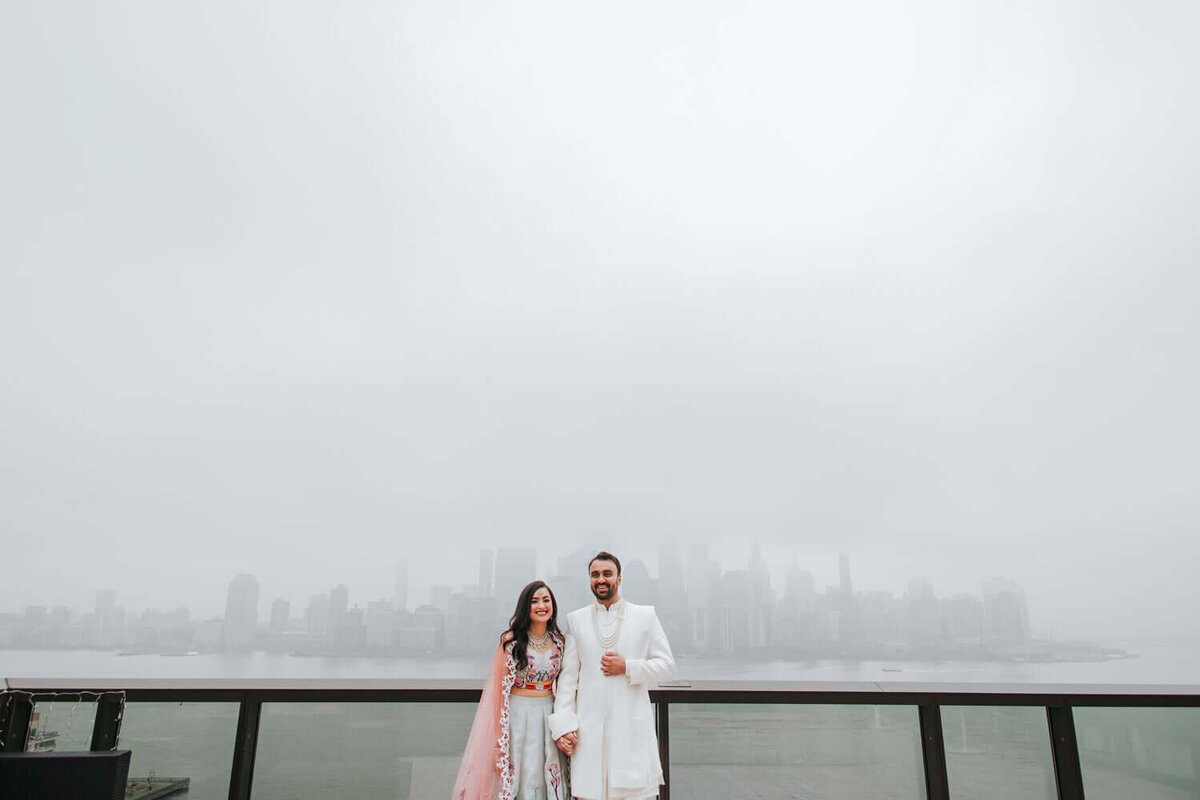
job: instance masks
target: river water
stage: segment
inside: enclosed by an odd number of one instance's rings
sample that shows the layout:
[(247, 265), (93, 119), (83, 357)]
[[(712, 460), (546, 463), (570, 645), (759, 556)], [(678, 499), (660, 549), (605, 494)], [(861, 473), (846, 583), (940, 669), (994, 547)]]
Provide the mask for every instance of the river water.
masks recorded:
[[(679, 656), (678, 679), (753, 680), (975, 682), (1024, 683), (1133, 683), (1200, 684), (1200, 645), (1147, 645), (1131, 649), (1137, 657), (1100, 662), (1060, 663), (870, 661), (741, 659)], [(381, 657), (305, 657), (267, 652), (206, 654), (189, 656), (121, 655), (111, 652), (79, 650), (0, 650), (0, 677), (19, 678), (330, 678), (483, 678), (487, 664), (487, 658)]]

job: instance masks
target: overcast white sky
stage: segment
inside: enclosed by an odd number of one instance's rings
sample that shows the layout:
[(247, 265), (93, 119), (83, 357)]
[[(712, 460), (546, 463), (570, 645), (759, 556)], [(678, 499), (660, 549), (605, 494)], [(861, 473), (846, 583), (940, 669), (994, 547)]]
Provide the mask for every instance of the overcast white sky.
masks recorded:
[(1189, 2), (958, 3), (954, 2), (573, 4), (525, 2), (200, 3), (6, 0), (0, 13), (0, 521), (5, 564), (0, 611), (35, 603), (89, 605), (95, 588), (115, 587), (123, 604), (219, 609), (235, 572), (258, 574), (265, 595), (303, 604), (311, 592), (345, 581), (360, 602), (389, 593), (396, 558), (418, 563), (413, 589), (472, 580), (480, 544), (537, 543), (551, 557), (598, 538), (634, 554), (659, 535), (708, 539), (731, 568), (745, 563), (737, 538), (760, 539), (781, 563), (794, 555), (832, 583), (839, 549), (852, 554), (858, 587), (898, 590), (916, 574), (947, 594), (1002, 574), (1026, 585), (1036, 628), (1083, 636), (1120, 631), (1198, 634), (1200, 376), (1197, 47), (1200, 6)]

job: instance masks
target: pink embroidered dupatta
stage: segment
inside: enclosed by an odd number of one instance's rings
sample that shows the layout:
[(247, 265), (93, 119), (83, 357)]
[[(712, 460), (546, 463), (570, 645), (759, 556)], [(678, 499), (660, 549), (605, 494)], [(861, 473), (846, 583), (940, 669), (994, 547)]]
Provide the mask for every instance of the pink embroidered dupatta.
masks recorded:
[(503, 647), (497, 647), (470, 733), (451, 796), (452, 800), (494, 800), (498, 797), (502, 782), (501, 767), (502, 757), (508, 754), (501, 752), (502, 717), (508, 693), (505, 684), (511, 687), (511, 677), (507, 682), (509, 657)]

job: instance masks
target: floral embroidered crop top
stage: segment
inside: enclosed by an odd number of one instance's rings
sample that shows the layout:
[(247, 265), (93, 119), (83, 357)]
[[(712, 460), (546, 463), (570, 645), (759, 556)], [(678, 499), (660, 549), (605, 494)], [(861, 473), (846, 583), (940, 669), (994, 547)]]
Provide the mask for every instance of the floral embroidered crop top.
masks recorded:
[(552, 647), (539, 651), (531, 647), (527, 648), (526, 664), (516, 669), (514, 688), (541, 690), (550, 689), (561, 670), (562, 662), (562, 645), (556, 642)]

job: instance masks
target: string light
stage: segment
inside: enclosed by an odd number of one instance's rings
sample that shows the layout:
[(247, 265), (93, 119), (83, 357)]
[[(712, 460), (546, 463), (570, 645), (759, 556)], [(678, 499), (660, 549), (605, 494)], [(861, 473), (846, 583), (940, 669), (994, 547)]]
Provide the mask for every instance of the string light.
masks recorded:
[[(120, 739), (126, 703), (126, 694), (125, 690), (109, 691), (95, 691), (87, 690), (60, 692), (56, 691), (42, 692), (14, 689), (4, 689), (0, 694), (0, 707), (7, 701), (15, 702), (26, 701), (35, 709), (39, 703), (58, 702), (58, 698), (73, 698), (74, 702), (67, 713), (67, 732), (71, 729), (76, 709), (84, 702), (94, 702), (98, 704), (102, 698), (116, 696), (119, 702), (116, 718), (116, 735), (109, 750), (116, 750)], [(0, 728), (0, 752), (5, 750), (5, 730)], [(28, 735), (28, 727), (32, 722), (32, 713), (24, 734)], [(46, 724), (49, 720), (49, 709), (47, 709)]]

